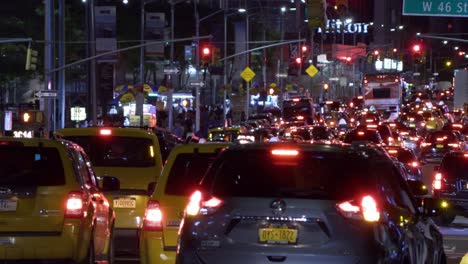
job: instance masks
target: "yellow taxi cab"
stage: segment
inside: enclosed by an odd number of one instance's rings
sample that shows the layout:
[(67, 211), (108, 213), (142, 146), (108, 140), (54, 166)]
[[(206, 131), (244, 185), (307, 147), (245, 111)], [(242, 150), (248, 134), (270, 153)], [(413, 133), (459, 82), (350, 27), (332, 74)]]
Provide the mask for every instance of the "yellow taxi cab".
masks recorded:
[(245, 126), (234, 126), (230, 127), (218, 127), (209, 129), (208, 140), (207, 138), (208, 141), (217, 142), (238, 142), (239, 140), (243, 140), (252, 142), (255, 141), (255, 136), (251, 133), (249, 132)]
[(116, 258), (120, 258), (138, 260), (138, 240), (141, 225), (149, 195), (148, 190), (154, 188), (162, 169), (162, 158), (158, 140), (155, 134), (151, 131), (139, 128), (105, 127), (88, 127), (86, 128), (65, 128), (56, 131), (61, 136), (82, 146), (89, 156), (94, 168), (99, 176), (104, 176), (108, 175), (116, 177), (120, 182), (120, 190), (105, 193), (116, 215), (115, 230)]
[(426, 123), (426, 129), (434, 131), (435, 130), (441, 130), (443, 127), (445, 123), (443, 118), (438, 112), (434, 111), (419, 111), (421, 112), (417, 112), (422, 115)]
[(60, 263), (92, 263), (99, 261), (113, 262), (114, 254), (113, 231), (115, 215), (103, 193), (104, 190), (117, 190), (119, 184), (116, 178), (108, 177), (104, 178), (101, 186), (98, 185), (96, 175), (86, 154), (80, 146), (66, 140), (39, 138), (26, 138), (0, 137), (0, 218), (0, 259), (11, 262), (34, 261), (54, 261)]
[(175, 263), (176, 250), (178, 237), (178, 230), (189, 196), (209, 166), (223, 148), (229, 147), (230, 143), (216, 142), (209, 142), (202, 144), (193, 144), (179, 145), (174, 148), (170, 154), (154, 192), (147, 204), (145, 216), (143, 220), (143, 226), (140, 238), (140, 260), (142, 264), (151, 263)]

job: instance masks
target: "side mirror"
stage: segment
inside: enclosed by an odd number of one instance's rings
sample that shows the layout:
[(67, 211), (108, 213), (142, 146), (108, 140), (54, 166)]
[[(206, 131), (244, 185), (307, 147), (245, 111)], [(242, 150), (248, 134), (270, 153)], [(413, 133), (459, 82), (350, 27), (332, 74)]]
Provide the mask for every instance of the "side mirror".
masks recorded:
[(120, 181), (116, 177), (110, 176), (103, 176), (102, 179), (102, 185), (101, 189), (103, 192), (107, 192), (120, 190)]
[(442, 215), (448, 210), (449, 210), (451, 206), (449, 202), (445, 200), (439, 198), (433, 197), (427, 197), (423, 199), (422, 200), (422, 211), (421, 213), (425, 216), (430, 217)]
[(428, 194), (428, 190), (426, 185), (422, 182), (418, 180), (407, 180), (408, 185), (414, 196), (423, 196)]
[(154, 193), (156, 186), (156, 182), (150, 182), (148, 185), (147, 190), (148, 196), (150, 196)]

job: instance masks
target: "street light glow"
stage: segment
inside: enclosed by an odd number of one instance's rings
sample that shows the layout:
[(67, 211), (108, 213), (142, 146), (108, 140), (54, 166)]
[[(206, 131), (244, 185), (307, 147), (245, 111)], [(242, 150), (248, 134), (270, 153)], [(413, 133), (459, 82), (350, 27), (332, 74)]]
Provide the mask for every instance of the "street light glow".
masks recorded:
[(123, 4), (128, 4), (128, 0), (123, 0), (123, 2), (122, 0)]
[(405, 28), (403, 27), (405, 26), (401, 25), (397, 28), (401, 30)]
[(282, 6), (281, 9), (282, 14), (283, 13), (286, 12), (286, 7)]
[(454, 49), (457, 50), (460, 48), (457, 46), (455, 46)]
[(445, 40), (443, 42), (444, 45), (448, 44), (448, 42), (449, 41)]
[(239, 8), (238, 11), (240, 13), (245, 13), (247, 10), (244, 8)]

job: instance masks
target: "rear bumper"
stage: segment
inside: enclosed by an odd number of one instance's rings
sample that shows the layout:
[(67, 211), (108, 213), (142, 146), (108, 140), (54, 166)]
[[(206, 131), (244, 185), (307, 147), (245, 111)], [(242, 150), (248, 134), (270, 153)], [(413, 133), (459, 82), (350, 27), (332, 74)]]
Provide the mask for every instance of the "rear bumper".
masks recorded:
[(177, 256), (176, 263), (179, 264), (198, 264), (221, 263), (226, 264), (243, 263), (247, 264), (252, 263), (272, 263), (276, 262), (285, 263), (338, 263), (342, 264), (351, 263), (373, 263), (371, 264), (379, 263), (379, 259), (370, 255), (369, 256), (349, 255), (342, 254), (342, 255), (308, 254), (283, 254), (280, 252), (271, 254), (267, 254), (263, 252), (252, 252), (250, 251), (238, 252), (230, 250), (218, 250), (215, 252), (185, 252)]
[(454, 195), (450, 195), (442, 193), (436, 193), (435, 196), (439, 197), (445, 200), (449, 201), (450, 205), (454, 208), (456, 213), (460, 215), (468, 216), (468, 192), (463, 192), (465, 193), (459, 193)]
[(78, 261), (85, 257), (88, 248), (79, 241), (80, 234), (79, 229), (74, 226), (66, 226), (62, 232), (43, 234), (37, 234), (31, 233), (31, 235), (26, 234), (16, 235), (13, 233), (9, 236), (3, 235), (0, 239), (0, 259), (5, 260), (69, 260)]
[(166, 246), (163, 237), (162, 232), (154, 232), (142, 231), (140, 239), (140, 263), (144, 264), (149, 263), (171, 263), (171, 264), (175, 262), (177, 246)]

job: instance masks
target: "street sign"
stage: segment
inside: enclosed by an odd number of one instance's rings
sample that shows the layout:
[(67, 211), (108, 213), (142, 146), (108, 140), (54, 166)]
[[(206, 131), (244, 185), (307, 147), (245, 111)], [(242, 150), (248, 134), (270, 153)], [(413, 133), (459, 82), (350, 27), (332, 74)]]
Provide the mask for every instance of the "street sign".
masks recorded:
[(251, 81), (254, 77), (256, 75), (250, 67), (246, 67), (241, 73), (240, 76), (247, 82)]
[(176, 67), (174, 67), (168, 66), (170, 67), (165, 67), (163, 68), (163, 72), (166, 74), (178, 74), (180, 73), (180, 69)]
[(420, 16), (438, 16), (461, 17), (468, 17), (468, 4), (466, 1), (458, 0), (427, 0), (423, 1), (407, 0), (403, 0), (403, 15)]
[(189, 82), (189, 86), (196, 87), (204, 87), (205, 85), (206, 84), (202, 81), (191, 81), (193, 82)]
[(311, 64), (306, 70), (306, 73), (311, 77), (315, 76), (318, 72), (318, 70), (315, 66)]
[(40, 90), (35, 93), (35, 97), (45, 99), (53, 99), (57, 98), (58, 93), (57, 90)]

